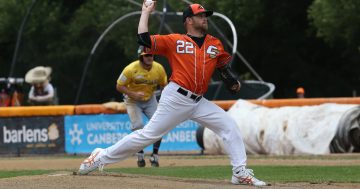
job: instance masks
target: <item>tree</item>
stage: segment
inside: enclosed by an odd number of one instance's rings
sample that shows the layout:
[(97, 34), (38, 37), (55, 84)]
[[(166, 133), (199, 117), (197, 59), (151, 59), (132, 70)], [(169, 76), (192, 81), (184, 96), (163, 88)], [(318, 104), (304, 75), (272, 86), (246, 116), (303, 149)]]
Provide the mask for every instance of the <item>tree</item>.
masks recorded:
[(336, 69), (338, 72), (343, 73), (343, 77), (354, 92), (359, 91), (360, 78), (358, 71), (360, 68), (360, 14), (359, 16), (360, 8), (360, 1), (356, 0), (315, 0), (309, 9), (309, 18), (313, 27), (316, 31), (317, 36), (323, 39), (328, 44), (332, 46), (333, 48), (338, 49), (338, 57), (341, 57), (340, 63)]
[[(19, 27), (22, 19), (21, 15), (25, 15), (26, 8), (30, 5), (31, 1), (21, 1), (19, 2), (15, 0), (1, 0), (0, 3), (0, 53), (1, 51), (0, 58), (0, 63), (1, 67), (0, 72), (0, 77), (7, 77), (9, 74), (12, 55), (15, 47), (16, 41), (17, 32)], [(13, 24), (17, 22), (19, 24)]]
[[(360, 69), (359, 46), (359, 16), (357, 15), (359, 4), (356, 0), (300, 0), (296, 1), (282, 0), (273, 1), (265, 0), (233, 0), (229, 1), (209, 0), (193, 0), (202, 4), (207, 8), (224, 14), (232, 20), (238, 32), (238, 49), (262, 77), (266, 81), (274, 83), (277, 88), (275, 94), (276, 98), (295, 97), (295, 89), (300, 85), (306, 88), (308, 97), (349, 96), (354, 89), (360, 91), (360, 75), (356, 72)], [(38, 0), (25, 27), (14, 76), (23, 77), (27, 70), (35, 66), (44, 65), (53, 67), (52, 81), (58, 91), (61, 104), (73, 104), (86, 61), (94, 44), (102, 32), (115, 20), (132, 11), (140, 11), (141, 8), (127, 1), (119, 0), (100, 1), (96, 0), (64, 0), (60, 1)], [(115, 87), (116, 80), (122, 69), (129, 63), (137, 58), (136, 51), (138, 46), (136, 42), (137, 25), (139, 17), (135, 16), (115, 26), (99, 45), (90, 65), (85, 81), (80, 103), (101, 103), (115, 97), (118, 101), (122, 97), (116, 92)], [(16, 42), (16, 35), (22, 19), (31, 1), (27, 0), (0, 0), (0, 77), (7, 77), (9, 70), (12, 56)], [(167, 16), (165, 22), (172, 27), (174, 32), (184, 33), (180, 16)], [(215, 17), (209, 18), (218, 25), (226, 36), (231, 39), (231, 30), (227, 27), (225, 22)], [(182, 11), (186, 4), (181, 1), (167, 1), (169, 4), (168, 11)], [(150, 22), (150, 30), (153, 35), (159, 32), (163, 34), (169, 33), (164, 29), (159, 31), (159, 20), (152, 18)], [(237, 73), (249, 77), (249, 71), (239, 59), (234, 66)], [(163, 0), (159, 0), (157, 10), (162, 11)], [(210, 24), (210, 33), (219, 37)], [(162, 63), (166, 63), (166, 59), (160, 59)]]
[(360, 8), (360, 1), (356, 0), (315, 0), (309, 9), (309, 17), (313, 26), (317, 29), (317, 36), (322, 38), (331, 45), (345, 45), (351, 48), (355, 48), (360, 51), (360, 14), (359, 16)]
[[(239, 37), (239, 45), (238, 49), (265, 80), (276, 84), (275, 98), (282, 98), (295, 97), (295, 88), (300, 85), (306, 87), (308, 97), (345, 96), (350, 96), (353, 89), (360, 85), (359, 77), (352, 68), (356, 68), (355, 64), (359, 62), (353, 52), (346, 51), (342, 48), (327, 45), (319, 38), (315, 34), (309, 23), (308, 16), (308, 10), (313, 0), (292, 1), (282, 0), (275, 1), (259, 0), (253, 1), (249, 0), (227, 1), (218, 1), (212, 0), (207, 2), (209, 8), (219, 12), (225, 13), (236, 25)], [(244, 65), (236, 68), (242, 75), (247, 69)], [(343, 62), (348, 62), (348, 67), (344, 66)], [(349, 21), (354, 14), (351, 16), (347, 17)], [(360, 27), (357, 23), (354, 27)]]
[[(87, 57), (95, 41), (111, 22), (133, 9), (130, 4), (124, 1), (111, 0), (107, 1), (86, 0), (70, 0), (56, 1), (38, 0), (25, 27), (19, 51), (18, 59), (15, 70), (15, 77), (24, 77), (25, 73), (33, 67), (40, 65), (44, 65), (53, 67), (52, 81), (60, 96), (60, 104), (69, 104), (73, 103), (83, 68)], [(128, 55), (134, 56), (137, 49), (135, 32), (137, 27), (131, 27), (133, 24), (125, 22), (106, 37), (104, 41), (100, 46), (91, 66), (93, 67), (87, 75), (87, 80), (84, 92), (81, 100), (88, 103), (103, 102), (117, 95), (108, 91), (114, 91), (116, 79), (121, 70), (121, 67), (129, 63)], [(13, 51), (16, 41), (16, 35), (22, 19), (28, 6), (32, 2), (25, 0), (0, 0), (0, 49), (2, 53), (0, 55), (0, 62), (1, 66), (0, 73), (1, 76), (7, 76), (9, 71)], [(129, 32), (130, 27), (133, 31)]]

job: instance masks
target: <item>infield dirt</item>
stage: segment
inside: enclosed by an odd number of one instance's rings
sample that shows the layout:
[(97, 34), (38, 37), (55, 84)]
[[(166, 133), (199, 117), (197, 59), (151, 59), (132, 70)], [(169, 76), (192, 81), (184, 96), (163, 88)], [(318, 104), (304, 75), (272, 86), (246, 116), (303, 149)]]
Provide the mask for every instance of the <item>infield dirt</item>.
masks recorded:
[[(22, 189), (27, 188), (46, 189), (53, 188), (57, 189), (72, 188), (82, 188), (86, 189), (105, 188), (113, 189), (118, 188), (127, 188), (131, 189), (135, 188), (174, 189), (197, 188), (201, 189), (224, 188), (255, 188), (246, 186), (234, 186), (227, 180), (222, 180), (218, 181), (199, 179), (184, 179), (168, 177), (156, 176), (135, 175), (116, 173), (104, 173), (96, 172), (90, 175), (86, 176), (73, 175), (73, 171), (77, 170), (83, 158), (55, 157), (31, 157), (9, 158), (0, 158), (0, 170), (67, 170), (65, 171), (55, 171), (45, 175), (31, 176), (24, 176), (0, 179), (0, 188), (13, 189)], [(274, 157), (250, 156), (248, 162), (248, 166), (257, 165), (314, 165), (321, 166), (360, 165), (360, 155), (352, 154), (343, 154), (339, 155), (332, 155), (324, 157), (299, 157), (295, 156), (292, 158)], [(183, 166), (229, 165), (229, 159), (224, 156), (162, 156), (160, 162), (162, 167)], [(334, 189), (345, 188), (360, 188), (360, 183), (322, 183), (318, 184), (304, 183), (270, 183), (271, 185), (264, 188), (330, 188)], [(135, 156), (121, 162), (106, 167), (113, 168), (136, 167)]]

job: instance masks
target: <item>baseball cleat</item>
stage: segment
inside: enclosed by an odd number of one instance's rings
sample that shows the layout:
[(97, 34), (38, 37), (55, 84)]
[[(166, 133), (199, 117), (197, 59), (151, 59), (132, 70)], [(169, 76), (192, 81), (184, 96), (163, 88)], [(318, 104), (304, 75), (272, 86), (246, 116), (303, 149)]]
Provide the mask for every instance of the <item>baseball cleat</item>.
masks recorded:
[(146, 163), (144, 159), (140, 160), (138, 160), (137, 163), (138, 167), (145, 167), (146, 165)]
[(159, 167), (159, 156), (157, 154), (153, 154), (153, 156), (152, 154), (149, 160), (151, 164), (152, 167)]
[(243, 169), (236, 173), (232, 175), (231, 183), (237, 185), (245, 185), (262, 186), (266, 186), (266, 183), (263, 181), (259, 180), (256, 178), (254, 176), (253, 170), (244, 168)]
[(146, 165), (146, 163), (144, 159), (144, 153), (138, 153), (136, 154), (138, 159), (137, 162), (138, 167), (145, 167)]
[(146, 163), (144, 159), (145, 155), (144, 153), (138, 153), (140, 152), (136, 153), (136, 154), (138, 158), (138, 162), (137, 160), (138, 167), (145, 167), (146, 165)]
[(100, 148), (96, 148), (91, 154), (91, 155), (82, 162), (78, 171), (79, 174), (81, 175), (85, 175), (93, 171), (98, 168), (101, 172), (105, 164), (101, 162), (100, 157), (100, 153), (104, 150)]

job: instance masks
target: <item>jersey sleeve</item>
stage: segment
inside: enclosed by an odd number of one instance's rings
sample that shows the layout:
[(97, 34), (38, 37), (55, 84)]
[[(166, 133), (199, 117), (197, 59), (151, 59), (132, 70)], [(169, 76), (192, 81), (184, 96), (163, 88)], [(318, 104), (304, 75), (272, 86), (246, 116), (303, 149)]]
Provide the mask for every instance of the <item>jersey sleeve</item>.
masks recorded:
[(219, 68), (224, 66), (229, 63), (232, 57), (229, 53), (224, 50), (224, 47), (220, 41), (219, 42), (219, 52), (218, 61), (216, 67)]
[(172, 39), (171, 35), (152, 35), (150, 36), (151, 42), (151, 49), (147, 49), (147, 52), (158, 55), (166, 55), (168, 50), (171, 48), (170, 46)]
[(131, 75), (132, 77), (131, 69), (128, 68), (130, 67), (126, 67), (122, 72), (117, 80), (117, 85), (125, 86), (129, 84), (131, 81)]

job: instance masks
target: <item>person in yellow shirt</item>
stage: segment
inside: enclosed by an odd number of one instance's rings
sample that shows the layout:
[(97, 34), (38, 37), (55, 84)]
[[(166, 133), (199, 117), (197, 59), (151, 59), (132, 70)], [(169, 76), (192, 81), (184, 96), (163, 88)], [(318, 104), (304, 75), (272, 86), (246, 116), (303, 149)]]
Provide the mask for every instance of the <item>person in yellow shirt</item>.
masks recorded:
[[(154, 61), (152, 54), (144, 53), (143, 48), (139, 48), (139, 59), (126, 66), (117, 80), (117, 90), (124, 95), (124, 100), (129, 117), (132, 125), (131, 128), (133, 132), (144, 127), (144, 124), (142, 118), (142, 112), (150, 120), (157, 108), (157, 101), (154, 92), (158, 87), (162, 88), (167, 85), (167, 75), (162, 65)], [(150, 158), (151, 167), (159, 167), (159, 160), (158, 151), (161, 143), (161, 139), (153, 144), (153, 152)], [(145, 167), (144, 153), (143, 149), (137, 153), (138, 160), (137, 163), (138, 167)]]

